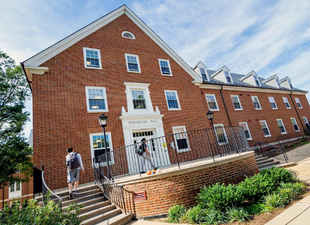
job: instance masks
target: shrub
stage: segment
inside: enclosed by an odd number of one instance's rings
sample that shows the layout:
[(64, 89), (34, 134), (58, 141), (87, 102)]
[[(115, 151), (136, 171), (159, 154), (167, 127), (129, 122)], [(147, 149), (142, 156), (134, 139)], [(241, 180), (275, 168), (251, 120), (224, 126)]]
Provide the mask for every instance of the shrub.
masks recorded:
[(168, 212), (168, 216), (167, 221), (169, 223), (176, 223), (180, 222), (180, 219), (185, 216), (186, 212), (186, 210), (184, 206), (182, 205), (176, 205), (172, 207), (171, 207)]
[(267, 208), (274, 209), (284, 206), (284, 200), (285, 199), (281, 198), (280, 194), (277, 194), (275, 193), (264, 197), (265, 209)]
[(185, 219), (187, 221), (190, 223), (196, 223), (194, 224), (199, 223), (205, 221), (205, 218), (204, 218), (206, 215), (204, 210), (198, 205), (198, 206), (191, 208), (186, 212)]
[(249, 206), (245, 207), (245, 209), (249, 215), (257, 215), (261, 213), (264, 208), (264, 204), (260, 203), (258, 204), (253, 204)]
[(266, 179), (269, 179), (273, 181), (277, 186), (277, 187), (282, 183), (292, 183), (296, 182), (295, 178), (293, 176), (289, 171), (284, 169), (285, 168), (274, 167), (270, 169), (264, 169), (260, 171), (260, 174), (264, 175)]
[(234, 185), (230, 184), (227, 186), (224, 184), (217, 183), (213, 185), (208, 187), (203, 187), (200, 194), (199, 192), (197, 198), (200, 206), (204, 209), (211, 208), (209, 209), (225, 210), (228, 206), (237, 205), (235, 206), (240, 206), (244, 201), (243, 191), (241, 187), (237, 185)]
[(230, 222), (238, 221), (243, 223), (249, 219), (249, 215), (247, 211), (241, 207), (242, 208), (230, 207), (229, 207), (226, 212), (229, 223)]
[(204, 212), (205, 216), (204, 217), (204, 222), (201, 224), (206, 225), (213, 224), (215, 225), (220, 224), (224, 224), (228, 222), (226, 215), (222, 211), (213, 209), (206, 209)]

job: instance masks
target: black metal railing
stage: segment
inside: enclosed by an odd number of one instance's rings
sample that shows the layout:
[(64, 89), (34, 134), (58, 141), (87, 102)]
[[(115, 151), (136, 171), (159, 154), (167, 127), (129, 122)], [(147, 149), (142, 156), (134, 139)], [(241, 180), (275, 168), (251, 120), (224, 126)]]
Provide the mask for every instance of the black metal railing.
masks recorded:
[(50, 189), (47, 185), (44, 178), (44, 166), (42, 166), (42, 199), (43, 205), (46, 205), (48, 201), (53, 201), (57, 206), (58, 204), (61, 210), (62, 208), (62, 198), (57, 195), (51, 190)]
[[(177, 164), (179, 168), (183, 167), (181, 163), (204, 158), (211, 157), (215, 160), (215, 156), (221, 156), (248, 150), (249, 146), (243, 129), (242, 127), (219, 127), (215, 126), (215, 129), (210, 128), (172, 134), (166, 136), (149, 139), (146, 144), (147, 148), (151, 155), (151, 159), (155, 167), (161, 167), (169, 166), (173, 164)], [(100, 170), (104, 176), (109, 177), (107, 173), (106, 160), (109, 160), (110, 169), (109, 169), (111, 177), (129, 174), (140, 173), (147, 170), (152, 169), (151, 164), (141, 156), (136, 153), (142, 143), (137, 141), (137, 143), (109, 151), (94, 159), (94, 166)], [(146, 163), (144, 168), (141, 168), (144, 160)], [(180, 127), (178, 131), (183, 131), (184, 127)]]
[(100, 188), (104, 196), (108, 199), (114, 204), (122, 210), (125, 214), (130, 213), (134, 215), (135, 211), (134, 212), (135, 207), (134, 206), (133, 193), (128, 191), (124, 189), (122, 185), (118, 185), (113, 182), (113, 181), (108, 179), (98, 168), (94, 166), (93, 169), (94, 169), (95, 181), (96, 185)]
[(286, 161), (287, 164), (288, 160), (288, 157), (283, 147), (281, 146), (274, 145), (261, 142), (259, 142), (251, 140), (254, 144), (253, 147), (256, 154), (257, 155), (262, 155), (265, 157), (272, 157), (282, 161)]
[(281, 135), (277, 137), (277, 142), (282, 145), (283, 144), (290, 142), (291, 143), (300, 141), (298, 140), (303, 137), (303, 133), (301, 132), (293, 132), (295, 133), (285, 134)]

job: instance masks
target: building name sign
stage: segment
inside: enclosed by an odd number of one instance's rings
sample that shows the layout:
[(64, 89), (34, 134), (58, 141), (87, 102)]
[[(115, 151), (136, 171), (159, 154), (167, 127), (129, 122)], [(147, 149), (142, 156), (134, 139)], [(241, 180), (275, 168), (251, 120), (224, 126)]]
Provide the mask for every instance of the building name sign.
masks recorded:
[(135, 121), (128, 121), (128, 124), (147, 124), (158, 123), (158, 120), (139, 120)]

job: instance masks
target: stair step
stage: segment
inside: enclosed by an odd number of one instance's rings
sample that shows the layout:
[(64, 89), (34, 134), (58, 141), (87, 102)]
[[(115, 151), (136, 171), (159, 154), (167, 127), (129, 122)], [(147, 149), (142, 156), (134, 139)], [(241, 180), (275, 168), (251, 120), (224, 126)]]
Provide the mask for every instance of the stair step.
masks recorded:
[(99, 215), (101, 215), (106, 212), (114, 210), (116, 208), (115, 205), (111, 205), (111, 204), (109, 205), (95, 209), (92, 210), (81, 214), (80, 213), (79, 217), (83, 217), (84, 219), (82, 220), (84, 220), (95, 217)]
[(101, 221), (107, 220), (107, 219), (112, 217), (121, 213), (120, 209), (114, 209), (114, 210), (106, 212), (100, 215), (98, 215), (88, 219), (82, 221), (82, 225), (93, 225)]
[(276, 165), (280, 163), (280, 161), (272, 161), (274, 162), (270, 162), (263, 164), (258, 165), (259, 170), (261, 168), (263, 168), (271, 166)]
[[(102, 206), (107, 205), (111, 203), (110, 200), (105, 200), (105, 197), (104, 196), (100, 196), (102, 197), (91, 199), (80, 203), (78, 203), (83, 205), (83, 209), (82, 207), (80, 213), (86, 212), (89, 208), (87, 207), (93, 207), (97, 206), (98, 203), (98, 208), (100, 204), (104, 205)], [(62, 209), (62, 211), (64, 211), (69, 207), (67, 206), (63, 206)]]
[(258, 170), (267, 169), (271, 169), (273, 167), (277, 167), (286, 168), (290, 167), (295, 166), (295, 163), (293, 162), (289, 162), (291, 163), (278, 164), (271, 166), (265, 167)]
[(132, 220), (132, 214), (130, 214), (130, 213), (126, 215), (127, 214), (122, 213), (122, 214), (117, 215), (110, 218), (101, 222), (100, 222), (95, 225), (124, 225), (128, 223)]
[[(89, 196), (87, 195), (102, 193), (99, 189), (92, 189), (94, 190), (90, 190), (83, 192), (78, 191), (78, 195), (73, 195), (74, 199), (78, 199), (80, 197)], [(67, 191), (66, 195), (65, 195), (60, 198), (64, 199), (62, 200), (65, 201), (69, 200), (69, 195)]]
[(266, 159), (258, 161), (257, 160), (257, 165), (259, 165), (264, 164), (269, 162), (273, 162), (275, 160), (272, 158), (268, 158), (270, 159)]
[(102, 207), (104, 207), (111, 204), (112, 203), (108, 200), (106, 201), (101, 201), (96, 203), (88, 204), (86, 207), (83, 203), (84, 207), (82, 208), (81, 209), (80, 214), (88, 212), (92, 210), (98, 209)]
[(257, 161), (257, 162), (268, 159), (268, 157), (261, 157), (259, 158), (254, 159)]
[(83, 204), (83, 202), (90, 200), (94, 198), (101, 197), (103, 197), (102, 193), (94, 193), (96, 194), (91, 194), (86, 196), (78, 197), (79, 196), (74, 196), (74, 199), (70, 200), (67, 200), (62, 202), (62, 206), (66, 206), (71, 203), (74, 203)]

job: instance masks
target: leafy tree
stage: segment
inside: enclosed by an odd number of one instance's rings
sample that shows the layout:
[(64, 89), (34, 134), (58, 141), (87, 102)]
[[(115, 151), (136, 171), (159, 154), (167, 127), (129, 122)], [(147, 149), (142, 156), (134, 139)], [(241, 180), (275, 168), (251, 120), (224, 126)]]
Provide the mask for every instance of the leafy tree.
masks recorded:
[[(29, 118), (29, 112), (24, 112), (25, 102), (30, 97), (30, 90), (23, 74), (21, 66), (16, 66), (15, 61), (0, 49), (0, 188), (16, 181), (19, 181), (23, 182), (28, 180), (30, 175), (32, 172), (32, 161), (31, 159), (32, 149), (28, 144), (25, 137), (23, 137), (23, 126)], [(19, 171), (24, 175), (16, 176), (15, 171)]]

